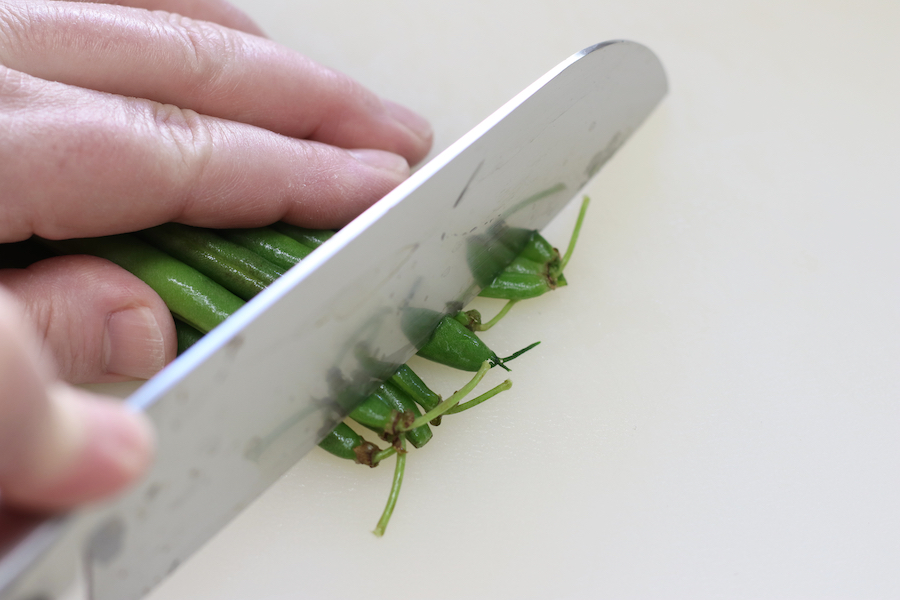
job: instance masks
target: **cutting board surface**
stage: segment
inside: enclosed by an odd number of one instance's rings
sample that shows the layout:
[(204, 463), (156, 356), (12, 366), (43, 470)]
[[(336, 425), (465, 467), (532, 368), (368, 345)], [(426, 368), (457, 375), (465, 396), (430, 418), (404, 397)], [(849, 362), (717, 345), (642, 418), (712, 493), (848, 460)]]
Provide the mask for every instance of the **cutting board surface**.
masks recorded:
[[(900, 331), (900, 145), (900, 69), (900, 4), (889, 2), (654, 0), (515, 3), (511, 0), (332, 2), (239, 1), (273, 38), (354, 77), (385, 96), (413, 107), (433, 121), (439, 152), (568, 54), (596, 42), (620, 37), (640, 41), (661, 56), (671, 82), (670, 96), (586, 190), (594, 200), (567, 275), (570, 286), (518, 307), (484, 339), (502, 354), (540, 339), (542, 345), (513, 363), (512, 390), (439, 426), (432, 444), (410, 455), (402, 495), (386, 537), (370, 534), (386, 499), (393, 468), (366, 469), (315, 451), (151, 595), (150, 600), (333, 598), (760, 598), (875, 598), (900, 596)], [(437, 391), (448, 395), (467, 377), (417, 360), (414, 365)], [(575, 216), (574, 204), (546, 229), (546, 238), (564, 246)], [(495, 301), (478, 301), (488, 315), (500, 306)]]

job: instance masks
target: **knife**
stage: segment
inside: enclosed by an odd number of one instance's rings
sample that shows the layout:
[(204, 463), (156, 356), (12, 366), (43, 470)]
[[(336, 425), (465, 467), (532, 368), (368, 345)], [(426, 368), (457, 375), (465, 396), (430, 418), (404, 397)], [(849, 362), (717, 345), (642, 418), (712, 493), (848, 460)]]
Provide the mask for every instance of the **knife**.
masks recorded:
[(0, 512), (0, 600), (47, 600), (64, 596), (106, 600), (128, 600), (142, 597), (291, 467), (427, 339), (440, 317), (464, 306), (498, 269), (490, 254), (506, 231), (542, 228), (589, 181), (656, 106), (668, 89), (661, 62), (644, 46), (623, 40), (590, 46), (557, 66), (424, 166), (125, 400), (132, 409), (146, 412), (155, 424), (159, 449), (153, 466), (141, 482), (115, 500), (46, 520)]

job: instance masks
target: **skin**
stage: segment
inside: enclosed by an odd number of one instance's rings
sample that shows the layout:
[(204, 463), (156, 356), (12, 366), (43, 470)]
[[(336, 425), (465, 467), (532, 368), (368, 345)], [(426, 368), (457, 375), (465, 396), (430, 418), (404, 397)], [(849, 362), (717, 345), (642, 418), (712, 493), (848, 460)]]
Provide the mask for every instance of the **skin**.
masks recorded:
[[(339, 228), (400, 183), (431, 148), (431, 129), (421, 116), (379, 97), (351, 80), (265, 38), (245, 14), (219, 0), (126, 0), (112, 4), (47, 0), (0, 0), (0, 243), (23, 240), (35, 234), (52, 239), (106, 235), (142, 229), (171, 221), (206, 227), (254, 227), (280, 220), (313, 228)], [(114, 402), (63, 383), (101, 382), (150, 377), (176, 356), (175, 326), (163, 302), (142, 281), (107, 261), (84, 255), (45, 260), (26, 269), (0, 271), (0, 504), (32, 511), (58, 511), (109, 495), (135, 479), (151, 461), (153, 440), (150, 425)]]

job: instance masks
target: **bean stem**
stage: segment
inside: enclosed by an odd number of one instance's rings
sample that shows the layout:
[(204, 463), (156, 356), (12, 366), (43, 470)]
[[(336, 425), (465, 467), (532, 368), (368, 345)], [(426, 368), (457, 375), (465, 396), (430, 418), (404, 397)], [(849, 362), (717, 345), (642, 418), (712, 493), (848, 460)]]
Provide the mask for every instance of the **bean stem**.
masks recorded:
[(518, 301), (519, 300), (509, 300), (499, 312), (491, 319), (486, 323), (474, 326), (476, 331), (487, 331), (503, 318)]
[(400, 448), (398, 452), (391, 490), (384, 510), (373, 532), (376, 536), (381, 537), (384, 533), (394, 510), (398, 498), (404, 475), (406, 460), (406, 440), (405, 433), (400, 433), (399, 438)]
[(469, 382), (433, 409), (415, 420), (405, 429), (409, 430), (427, 423), (433, 419), (444, 414), (456, 405), (474, 389), (491, 367), (490, 361), (485, 361)]
[(448, 409), (444, 414), (446, 415), (459, 413), (474, 407), (503, 391), (509, 390), (512, 386), (511, 380), (506, 380), (490, 390), (471, 400)]
[(562, 259), (559, 270), (561, 272), (564, 270), (572, 255), (583, 223), (590, 200), (588, 196), (585, 196), (582, 203), (572, 236), (571, 236), (568, 247), (565, 254)]
[(372, 457), (373, 466), (377, 466), (380, 462), (389, 457), (397, 452), (397, 448), (391, 446), (374, 454)]

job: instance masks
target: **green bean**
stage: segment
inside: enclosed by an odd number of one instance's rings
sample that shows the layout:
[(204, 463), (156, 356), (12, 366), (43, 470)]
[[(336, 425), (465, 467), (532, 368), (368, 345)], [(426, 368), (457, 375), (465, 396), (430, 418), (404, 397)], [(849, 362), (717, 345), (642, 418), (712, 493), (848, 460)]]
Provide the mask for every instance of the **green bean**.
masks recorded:
[(487, 361), (493, 366), (499, 366), (508, 370), (496, 353), (492, 350), (472, 332), (455, 319), (450, 317), (444, 317), (439, 323), (426, 343), (418, 351), (418, 356), (465, 371), (477, 371), (482, 363)]
[(325, 437), (319, 444), (321, 448), (339, 457), (372, 467), (378, 466), (374, 458), (381, 450), (375, 445), (367, 441), (346, 424), (342, 422)]
[[(379, 434), (384, 439), (391, 442), (395, 441), (397, 432), (421, 414), (413, 399), (401, 389), (389, 381), (386, 381), (372, 392), (365, 400), (351, 411), (349, 418)], [(427, 425), (409, 432), (409, 440), (417, 448), (421, 447), (429, 441), (433, 435), (430, 429)]]
[(574, 250), (590, 199), (585, 196), (565, 256), (561, 257), (558, 251), (537, 232), (533, 231), (519, 255), (488, 285), (483, 288), (479, 295), (486, 297), (513, 300), (519, 300), (533, 298), (568, 284), (562, 273)]
[[(540, 262), (521, 255), (517, 257), (506, 267), (501, 275), (508, 273), (528, 274), (541, 275), (545, 275), (549, 273), (550, 266), (553, 262), (559, 260), (559, 255), (557, 250), (554, 257), (546, 261)], [(535, 232), (535, 236), (540, 235)]]
[(555, 289), (558, 285), (546, 275), (539, 275), (519, 273), (509, 273), (505, 272), (499, 276), (487, 287), (482, 290), (479, 295), (483, 297), (513, 300), (523, 300), (537, 297)]
[(441, 396), (432, 391), (416, 373), (407, 365), (403, 365), (397, 369), (390, 379), (392, 383), (404, 391), (418, 404), (425, 410), (430, 410), (439, 404), (441, 400)]
[(176, 317), (175, 322), (177, 341), (177, 353), (180, 355), (202, 338), (204, 334), (195, 328)]
[(349, 417), (360, 424), (379, 433), (393, 433), (393, 428), (397, 418), (397, 412), (381, 398), (372, 394), (350, 412)]
[(541, 343), (536, 342), (518, 351), (507, 357), (501, 358), (495, 353), (458, 319), (446, 315), (440, 322), (424, 346), (419, 349), (418, 356), (464, 371), (478, 371), (482, 362), (488, 361), (492, 366), (499, 366), (505, 370), (511, 371), (505, 364)]
[(493, 280), (516, 256), (515, 250), (508, 245), (498, 241), (487, 235), (475, 236), (468, 239), (466, 247), (467, 257), (467, 262), (471, 272), (474, 276), (477, 284), (483, 287), (488, 286)]
[(140, 236), (153, 245), (196, 269), (246, 301), (249, 300), (283, 274), (284, 270), (267, 261), (255, 253), (243, 247), (228, 241), (210, 230), (173, 223), (169, 223), (139, 232)]
[[(564, 278), (560, 283), (561, 272), (559, 268), (560, 256), (557, 250), (551, 248), (553, 252), (545, 252), (548, 243), (535, 231), (525, 249), (487, 286), (482, 289), (479, 296), (512, 300), (522, 300), (536, 297), (565, 284)], [(531, 257), (543, 258), (540, 262)]]
[(524, 258), (539, 264), (546, 264), (560, 257), (558, 250), (536, 231), (534, 231), (526, 243), (518, 257)]
[(332, 237), (335, 232), (328, 230), (317, 230), (304, 228), (280, 222), (276, 222), (270, 226), (277, 231), (292, 238), (301, 243), (314, 249)]
[(63, 254), (87, 254), (102, 257), (115, 263), (132, 273), (149, 285), (163, 300), (171, 312), (183, 321), (204, 333), (211, 330), (244, 305), (244, 301), (193, 268), (145, 242), (128, 234), (107, 237), (52, 241), (42, 240), (44, 244)]
[(218, 231), (220, 235), (227, 240), (250, 250), (277, 266), (285, 270), (289, 269), (311, 253), (313, 249), (301, 243), (286, 235), (267, 227), (248, 229), (230, 229)]
[[(399, 414), (405, 415), (410, 421), (422, 415), (411, 397), (389, 380), (378, 387), (373, 394)], [(407, 438), (416, 448), (420, 448), (433, 438), (433, 433), (428, 425), (424, 424), (413, 429), (406, 430)], [(396, 429), (395, 425), (392, 429)]]

